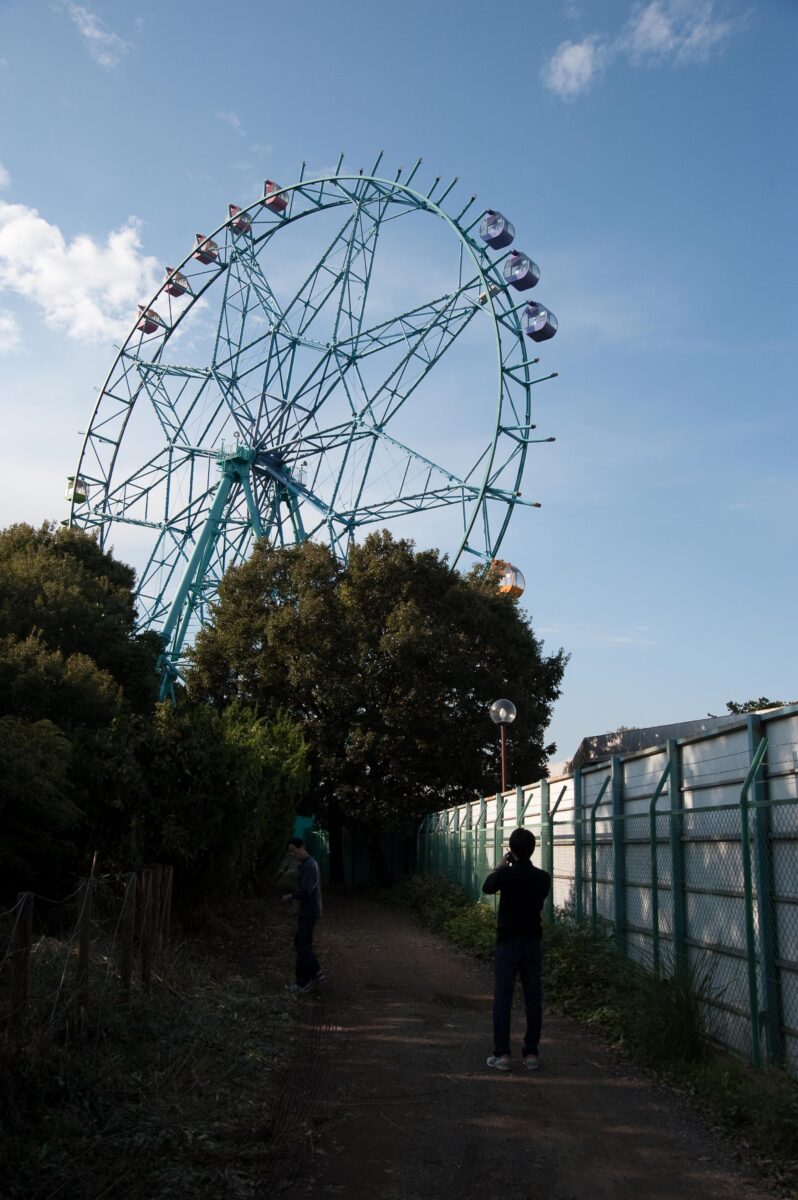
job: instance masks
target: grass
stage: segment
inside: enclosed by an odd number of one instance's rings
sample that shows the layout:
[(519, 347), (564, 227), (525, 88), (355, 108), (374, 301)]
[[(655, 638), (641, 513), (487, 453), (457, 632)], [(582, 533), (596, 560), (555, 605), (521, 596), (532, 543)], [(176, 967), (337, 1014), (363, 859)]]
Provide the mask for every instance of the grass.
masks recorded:
[[(544, 990), (549, 1004), (593, 1030), (636, 1064), (651, 1071), (688, 1098), (711, 1121), (793, 1195), (798, 1194), (798, 1082), (781, 1069), (756, 1070), (712, 1044), (709, 1002), (713, 993), (710, 969), (703, 963), (669, 977), (658, 977), (642, 965), (619, 955), (605, 931), (595, 947), (588, 929), (561, 915), (544, 932)], [(475, 905), (463, 889), (440, 877), (410, 877), (380, 899), (410, 910), (427, 926), (485, 961), (491, 957), (495, 936), (495, 913), (488, 905)]]
[(34, 1027), (22, 1048), (0, 1044), (0, 1194), (7, 1200), (155, 1200), (168, 1197), (244, 1198), (258, 1195), (258, 1163), (266, 1153), (278, 1081), (291, 1053), (295, 1007), (280, 986), (290, 976), (288, 924), (264, 902), (248, 901), (214, 918), (209, 928), (180, 942), (172, 953), (165, 982), (155, 987), (149, 999), (126, 1012), (110, 1001), (104, 1005), (100, 1023), (93, 1019), (80, 1034), (75, 1024)]

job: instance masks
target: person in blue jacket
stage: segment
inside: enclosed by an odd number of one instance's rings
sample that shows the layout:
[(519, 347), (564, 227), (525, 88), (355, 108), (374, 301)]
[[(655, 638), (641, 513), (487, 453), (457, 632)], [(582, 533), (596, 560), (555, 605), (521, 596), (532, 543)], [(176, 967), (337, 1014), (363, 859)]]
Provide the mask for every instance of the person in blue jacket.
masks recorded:
[(516, 979), (520, 974), (526, 1010), (526, 1027), (521, 1056), (527, 1070), (537, 1070), (539, 1044), (542, 1022), (542, 936), (541, 915), (543, 904), (550, 891), (551, 881), (548, 873), (533, 866), (531, 860), (536, 844), (534, 833), (519, 827), (510, 836), (508, 853), (483, 882), (482, 892), (489, 895), (500, 893), (496, 935), (493, 1022), (494, 1050), (487, 1060), (488, 1067), (503, 1071), (511, 1070), (510, 1045), (510, 1029), (512, 1002)]
[(287, 991), (306, 993), (323, 981), (325, 977), (313, 949), (313, 940), (315, 925), (322, 912), (321, 878), (318, 863), (309, 853), (302, 838), (292, 837), (288, 843), (288, 850), (299, 866), (297, 889), (282, 896), (283, 902), (297, 901), (299, 905), (297, 928), (294, 941), (296, 952), (296, 981), (285, 985)]

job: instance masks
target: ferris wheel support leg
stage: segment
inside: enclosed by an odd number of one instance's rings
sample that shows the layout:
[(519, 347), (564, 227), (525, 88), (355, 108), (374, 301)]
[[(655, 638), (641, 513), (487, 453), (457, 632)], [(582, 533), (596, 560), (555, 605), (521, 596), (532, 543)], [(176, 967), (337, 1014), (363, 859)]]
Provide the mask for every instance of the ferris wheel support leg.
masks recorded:
[[(235, 478), (235, 471), (226, 467), (219, 483), (214, 500), (171, 606), (161, 634), (164, 646), (158, 665), (161, 675), (161, 700), (173, 693), (174, 681), (177, 675), (175, 665), (184, 641), (191, 611), (190, 594), (198, 577), (202, 575), (219, 526), (220, 519), (228, 500)], [(188, 600), (188, 613), (183, 613)]]

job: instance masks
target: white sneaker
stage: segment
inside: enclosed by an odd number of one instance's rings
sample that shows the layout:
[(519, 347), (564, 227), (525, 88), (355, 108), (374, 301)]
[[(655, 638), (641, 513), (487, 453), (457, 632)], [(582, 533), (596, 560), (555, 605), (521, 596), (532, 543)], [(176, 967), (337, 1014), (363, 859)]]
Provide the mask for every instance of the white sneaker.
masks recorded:
[(511, 1070), (511, 1060), (509, 1055), (502, 1055), (500, 1056), (492, 1055), (487, 1058), (486, 1065), (491, 1068), (501, 1071), (508, 1072)]
[(538, 1071), (539, 1067), (538, 1056), (534, 1054), (529, 1054), (524, 1057), (524, 1065), (527, 1071)]

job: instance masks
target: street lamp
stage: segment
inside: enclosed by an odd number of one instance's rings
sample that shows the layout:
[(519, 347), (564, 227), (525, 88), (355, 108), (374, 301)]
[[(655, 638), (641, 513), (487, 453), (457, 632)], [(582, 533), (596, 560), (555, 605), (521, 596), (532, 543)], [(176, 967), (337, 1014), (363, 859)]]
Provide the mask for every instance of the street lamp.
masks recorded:
[(505, 728), (515, 720), (517, 713), (516, 706), (508, 699), (499, 699), (492, 703), (489, 711), (492, 721), (500, 726), (501, 758), (502, 793), (506, 792), (506, 751)]

